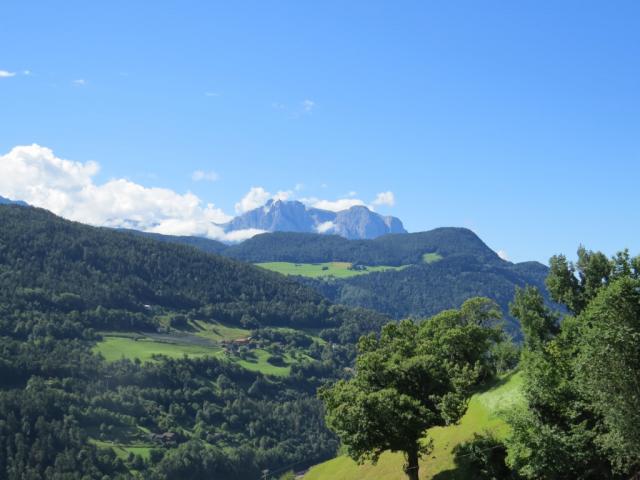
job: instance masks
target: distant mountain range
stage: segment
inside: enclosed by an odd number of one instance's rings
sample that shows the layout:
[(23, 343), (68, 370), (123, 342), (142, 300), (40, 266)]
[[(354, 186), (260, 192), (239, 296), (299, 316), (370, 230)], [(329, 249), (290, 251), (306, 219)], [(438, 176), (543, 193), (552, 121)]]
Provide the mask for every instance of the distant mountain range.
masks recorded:
[(383, 216), (370, 210), (365, 206), (354, 206), (346, 210), (336, 212), (310, 207), (298, 201), (271, 200), (263, 206), (247, 212), (221, 226), (228, 232), (251, 229), (256, 229), (268, 232), (274, 232), (278, 231), (287, 232), (333, 234), (350, 239), (371, 239), (390, 233), (407, 233), (399, 219), (391, 216)]
[[(269, 232), (283, 232), (329, 234), (336, 235), (349, 239), (373, 239), (389, 233), (407, 233), (399, 219), (392, 216), (384, 216), (372, 211), (365, 206), (354, 206), (348, 209), (336, 212), (310, 207), (298, 201), (269, 200), (264, 206), (246, 212), (234, 218), (230, 222), (219, 225), (227, 233), (246, 230)], [(24, 206), (29, 206), (26, 202), (13, 200), (0, 196), (0, 205), (10, 204)], [(182, 239), (182, 243), (200, 243), (195, 237), (188, 237), (192, 240)], [(221, 249), (216, 247), (209, 253), (216, 253)], [(161, 235), (158, 239), (167, 241)], [(145, 227), (140, 226), (139, 232)]]

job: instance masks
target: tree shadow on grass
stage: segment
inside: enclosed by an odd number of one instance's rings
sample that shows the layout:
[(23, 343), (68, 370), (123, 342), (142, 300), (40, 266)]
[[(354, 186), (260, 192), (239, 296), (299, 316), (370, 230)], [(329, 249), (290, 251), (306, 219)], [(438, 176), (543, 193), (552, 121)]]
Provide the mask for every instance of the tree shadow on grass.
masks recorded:
[(475, 433), (474, 438), (455, 447), (454, 452), (454, 460), (455, 468), (440, 473), (434, 476), (432, 480), (465, 480), (469, 479), (480, 480), (509, 480), (518, 478), (505, 464), (506, 454), (506, 447), (502, 442), (489, 433), (479, 435)]

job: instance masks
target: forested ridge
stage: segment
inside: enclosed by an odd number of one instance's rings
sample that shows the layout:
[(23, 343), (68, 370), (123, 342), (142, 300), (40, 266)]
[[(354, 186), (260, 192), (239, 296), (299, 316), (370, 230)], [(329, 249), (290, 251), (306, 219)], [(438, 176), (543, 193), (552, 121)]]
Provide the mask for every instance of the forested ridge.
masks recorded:
[(421, 263), (424, 253), (437, 253), (443, 256), (463, 255), (472, 256), (483, 262), (500, 262), (500, 257), (490, 249), (471, 231), (465, 228), (443, 227), (424, 232), (385, 235), (369, 240), (351, 240), (335, 235), (326, 235), (306, 233), (276, 232), (257, 235), (241, 243), (227, 247), (222, 255), (253, 263), (275, 261), (310, 263), (317, 262), (340, 261), (370, 265), (387, 265), (396, 266)]
[[(339, 236), (304, 233), (278, 232), (260, 234), (239, 244), (220, 249), (219, 242), (186, 237), (156, 236), (164, 241), (191, 244), (206, 251), (215, 250), (228, 257), (255, 263), (275, 261), (297, 263), (348, 262), (354, 265), (374, 266), (381, 265), (407, 267), (396, 271), (374, 272), (351, 278), (317, 278), (295, 277), (299, 282), (312, 288), (334, 303), (375, 310), (396, 319), (412, 316), (419, 318), (429, 317), (443, 310), (458, 307), (466, 300), (475, 296), (484, 296), (497, 301), (503, 312), (511, 334), (520, 337), (518, 322), (509, 314), (508, 305), (517, 288), (529, 285), (538, 287), (549, 301), (544, 281), (549, 269), (539, 262), (512, 263), (502, 259), (469, 229), (446, 227), (424, 232), (386, 235), (370, 240), (349, 240)], [(433, 261), (425, 261), (425, 255), (432, 255)]]
[(547, 268), (535, 262), (514, 265), (507, 262), (483, 263), (477, 257), (459, 255), (445, 258), (430, 264), (413, 265), (400, 271), (375, 272), (370, 274), (346, 279), (318, 279), (298, 278), (301, 283), (311, 286), (335, 303), (372, 309), (398, 319), (409, 317), (422, 318), (429, 317), (443, 310), (461, 305), (465, 300), (477, 296), (487, 297), (494, 300), (502, 307), (508, 331), (513, 335), (520, 337), (520, 328), (518, 322), (508, 314), (508, 305), (514, 295), (516, 288), (528, 285), (539, 287), (545, 294), (544, 279), (547, 273)]
[(275, 232), (259, 234), (238, 244), (226, 245), (217, 241), (203, 238), (165, 235), (141, 232), (133, 230), (122, 230), (130, 234), (152, 238), (170, 243), (187, 244), (211, 253), (219, 253), (224, 256), (252, 263), (278, 261), (308, 263), (338, 261), (372, 266), (381, 265), (397, 266), (422, 263), (424, 253), (436, 253), (442, 256), (471, 256), (483, 263), (505, 262), (468, 228), (443, 227), (424, 232), (383, 235), (374, 239), (359, 240), (349, 239), (336, 235), (292, 232)]

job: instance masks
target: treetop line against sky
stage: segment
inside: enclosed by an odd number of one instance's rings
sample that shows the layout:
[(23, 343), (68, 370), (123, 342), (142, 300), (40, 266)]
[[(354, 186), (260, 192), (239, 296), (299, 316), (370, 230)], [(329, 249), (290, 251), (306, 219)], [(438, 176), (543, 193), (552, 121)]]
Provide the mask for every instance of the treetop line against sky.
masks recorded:
[(636, 191), (640, 165), (640, 28), (640, 4), (632, 1), (608, 2), (428, 2), (84, 2), (6, 1), (0, 7), (0, 194), (45, 206), (65, 216), (94, 223), (158, 229), (166, 233), (222, 235), (211, 225), (274, 197), (297, 199), (329, 209), (361, 203), (401, 218), (410, 232), (451, 225), (470, 227), (495, 250), (503, 250), (512, 261), (545, 260), (556, 252), (572, 254), (580, 243), (611, 254), (622, 245), (637, 253), (640, 228)]

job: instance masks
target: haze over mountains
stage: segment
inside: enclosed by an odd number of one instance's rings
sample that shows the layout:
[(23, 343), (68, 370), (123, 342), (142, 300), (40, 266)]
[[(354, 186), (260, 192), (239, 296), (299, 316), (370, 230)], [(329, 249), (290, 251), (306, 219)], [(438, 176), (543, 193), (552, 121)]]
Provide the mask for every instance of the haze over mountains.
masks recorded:
[(388, 233), (407, 233), (398, 217), (384, 216), (374, 212), (365, 206), (354, 206), (346, 210), (336, 212), (307, 206), (303, 203), (298, 201), (269, 200), (264, 206), (249, 211), (235, 218), (223, 226), (226, 232), (255, 229), (268, 232), (283, 231), (288, 232), (334, 234), (350, 239), (372, 239)]

